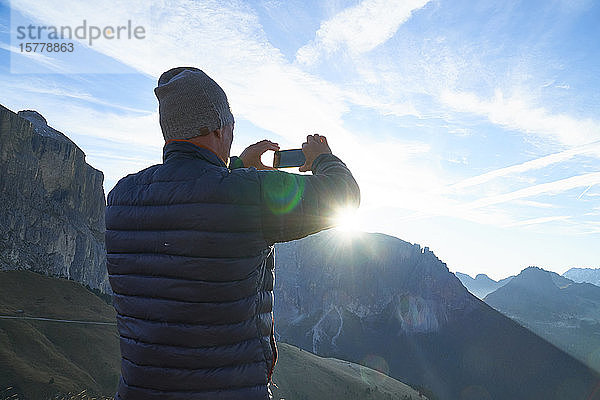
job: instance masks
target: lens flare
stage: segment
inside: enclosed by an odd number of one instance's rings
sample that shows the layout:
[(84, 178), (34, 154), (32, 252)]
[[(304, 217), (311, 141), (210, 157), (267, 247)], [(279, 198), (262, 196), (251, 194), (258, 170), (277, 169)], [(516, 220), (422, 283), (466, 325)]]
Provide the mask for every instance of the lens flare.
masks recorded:
[(296, 179), (293, 174), (286, 174), (280, 175), (270, 174), (266, 174), (264, 180), (265, 187), (267, 188), (266, 193), (266, 201), (269, 208), (276, 215), (286, 214), (294, 210), (298, 204), (304, 192), (304, 179)]
[[(370, 370), (366, 368), (362, 367), (360, 371), (362, 380), (370, 385), (379, 384), (383, 383), (389, 373), (389, 366), (386, 360), (382, 357), (378, 355), (372, 354), (367, 354), (362, 360), (360, 364), (370, 368)], [(373, 370), (378, 372), (371, 371)]]

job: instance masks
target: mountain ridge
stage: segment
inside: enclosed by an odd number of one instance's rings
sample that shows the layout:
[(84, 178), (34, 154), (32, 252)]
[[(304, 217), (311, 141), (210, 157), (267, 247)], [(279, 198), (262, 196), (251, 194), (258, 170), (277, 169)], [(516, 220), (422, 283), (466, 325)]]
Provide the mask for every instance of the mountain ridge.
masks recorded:
[(509, 283), (487, 296), (484, 300), (493, 307), (526, 327), (597, 371), (600, 371), (600, 294), (600, 287), (587, 283), (578, 283), (552, 272), (535, 267), (530, 267), (525, 269)]
[[(276, 332), (282, 340), (325, 356), (337, 357), (368, 364), (374, 357), (389, 370), (390, 375), (410, 384), (428, 388), (441, 399), (453, 400), (461, 397), (464, 391), (477, 390), (481, 397), (521, 399), (539, 398), (558, 399), (567, 392), (571, 399), (587, 399), (598, 379), (598, 374), (570, 356), (492, 308), (467, 291), (456, 276), (427, 248), (384, 235), (363, 234), (349, 239), (331, 230), (301, 240), (276, 245), (276, 266), (275, 303)], [(578, 380), (581, 384), (570, 386), (562, 385), (566, 376)]]
[(478, 298), (482, 299), (488, 294), (503, 286), (510, 281), (514, 277), (512, 276), (496, 281), (490, 278), (485, 274), (477, 274), (475, 278), (471, 277), (470, 275), (459, 272), (453, 273), (458, 277), (462, 284), (473, 294)]

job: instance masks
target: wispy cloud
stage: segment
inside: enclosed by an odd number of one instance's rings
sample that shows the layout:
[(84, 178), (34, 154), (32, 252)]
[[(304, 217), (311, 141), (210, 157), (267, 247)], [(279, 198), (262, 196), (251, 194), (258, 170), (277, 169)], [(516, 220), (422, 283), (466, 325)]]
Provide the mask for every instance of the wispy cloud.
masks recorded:
[[(183, 1), (148, 10), (143, 1), (132, 1), (124, 8), (112, 3), (106, 4), (88, 3), (85, 8), (86, 13), (94, 16), (94, 23), (100, 25), (135, 17), (136, 23), (147, 26), (147, 40), (142, 44), (96, 42), (94, 49), (142, 72), (156, 77), (166, 70), (177, 65), (197, 65), (219, 82), (228, 94), (232, 109), (236, 117), (248, 120), (257, 127), (280, 135), (284, 145), (291, 145), (315, 130), (327, 134), (332, 145), (336, 145), (340, 154), (359, 154), (364, 147), (361, 138), (344, 127), (343, 116), (352, 104), (373, 108), (390, 115), (404, 115), (417, 113), (409, 104), (382, 102), (339, 87), (306, 72), (298, 66), (285, 60), (280, 51), (268, 41), (256, 14), (248, 5), (239, 2)], [(59, 7), (51, 1), (35, 7), (37, 18), (56, 25), (81, 23), (80, 7), (78, 1), (61, 1)], [(137, 143), (135, 125), (149, 128), (150, 119), (136, 116), (129, 118), (109, 114), (107, 120), (114, 129), (109, 136), (117, 141), (119, 137)], [(81, 122), (67, 120), (69, 127), (80, 129), (89, 134), (100, 135), (106, 125), (96, 111), (89, 114), (78, 112)], [(394, 160), (375, 157), (377, 162), (362, 164), (367, 176), (372, 175), (378, 168), (392, 168)], [(34, 1), (23, 0), (15, 6), (23, 10), (32, 9)], [(425, 145), (417, 146), (416, 151), (422, 151)], [(104, 126), (100, 130), (93, 126)]]
[(521, 174), (528, 171), (542, 169), (551, 165), (567, 161), (578, 155), (592, 155), (600, 158), (600, 141), (595, 142), (587, 145), (577, 147), (545, 156), (519, 164), (494, 170), (487, 173), (466, 179), (450, 186), (454, 190), (461, 190), (465, 188), (483, 184), (497, 178), (510, 175)]
[(47, 56), (43, 54), (36, 52), (22, 52), (18, 47), (5, 44), (5, 43), (0, 42), (0, 48), (8, 51), (12, 53), (10, 57), (23, 57), (35, 62), (43, 65), (48, 68), (53, 72), (60, 73), (67, 70), (67, 67), (64, 62), (56, 58)]
[(560, 221), (566, 221), (570, 219), (570, 216), (550, 216), (548, 217), (543, 217), (523, 220), (505, 225), (505, 227), (529, 226), (533, 225), (537, 225), (551, 222)]
[(313, 41), (299, 49), (296, 56), (297, 61), (304, 64), (314, 63), (323, 53), (328, 54), (334, 52), (342, 47), (355, 55), (370, 51), (388, 40), (394, 35), (400, 26), (409, 19), (413, 12), (425, 6), (430, 0), (387, 1), (383, 0), (364, 0), (358, 4), (344, 10), (322, 23)]
[(563, 145), (572, 146), (583, 145), (600, 140), (600, 122), (590, 119), (577, 119), (565, 114), (553, 114), (544, 108), (531, 105), (523, 98), (517, 97), (505, 98), (502, 91), (498, 90), (491, 99), (481, 99), (473, 93), (446, 90), (441, 93), (440, 100), (446, 105), (458, 111), (472, 113), (486, 117), (493, 123), (528, 134), (536, 135), (548, 139), (552, 139)]
[(478, 208), (507, 202), (519, 199), (531, 197), (543, 194), (558, 194), (575, 188), (588, 186), (600, 183), (600, 172), (595, 172), (576, 176), (547, 183), (535, 185), (522, 189), (499, 195), (482, 198), (466, 204), (464, 208)]
[(515, 204), (522, 205), (539, 209), (548, 209), (556, 208), (560, 207), (556, 204), (549, 203), (530, 200), (516, 200), (512, 202)]
[(120, 105), (113, 102), (102, 100), (86, 92), (64, 84), (60, 85), (54, 82), (29, 76), (27, 80), (21, 80), (10, 82), (4, 82), (5, 87), (11, 89), (19, 91), (24, 91), (33, 94), (39, 94), (59, 97), (63, 100), (67, 98), (75, 99), (90, 103), (104, 106), (128, 112), (143, 113), (147, 113), (150, 111), (131, 107)]

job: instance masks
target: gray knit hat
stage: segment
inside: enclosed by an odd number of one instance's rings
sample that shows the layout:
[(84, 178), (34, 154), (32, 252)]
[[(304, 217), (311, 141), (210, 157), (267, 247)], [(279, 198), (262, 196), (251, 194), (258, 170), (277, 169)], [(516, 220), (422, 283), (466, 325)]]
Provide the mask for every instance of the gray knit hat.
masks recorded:
[(187, 139), (197, 136), (206, 135), (215, 130), (234, 123), (234, 119), (229, 107), (226, 95), (220, 86), (201, 70), (193, 67), (177, 67), (164, 72), (158, 80), (158, 86), (153, 90), (159, 102), (159, 119), (165, 141), (172, 139)]

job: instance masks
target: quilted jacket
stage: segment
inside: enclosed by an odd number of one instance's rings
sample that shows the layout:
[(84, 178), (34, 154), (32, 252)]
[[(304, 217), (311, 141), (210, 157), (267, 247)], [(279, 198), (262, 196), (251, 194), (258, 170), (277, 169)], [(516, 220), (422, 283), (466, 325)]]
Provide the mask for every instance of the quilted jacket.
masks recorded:
[(264, 400), (270, 398), (268, 386), (276, 359), (273, 322), (274, 243), (298, 239), (332, 226), (332, 215), (343, 205), (359, 206), (359, 189), (349, 170), (338, 158), (330, 154), (320, 155), (313, 164), (313, 175), (292, 174), (280, 171), (258, 171), (253, 168), (229, 168), (211, 151), (185, 141), (176, 141), (165, 145), (162, 163), (122, 178), (108, 196), (106, 212), (106, 235), (107, 265), (117, 319), (122, 360), (120, 383), (114, 399), (129, 400)]

